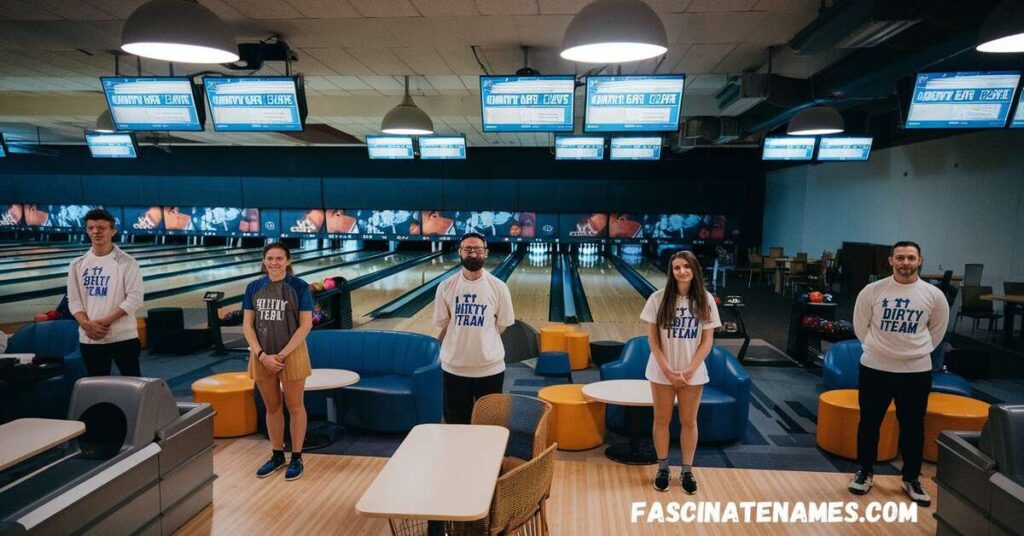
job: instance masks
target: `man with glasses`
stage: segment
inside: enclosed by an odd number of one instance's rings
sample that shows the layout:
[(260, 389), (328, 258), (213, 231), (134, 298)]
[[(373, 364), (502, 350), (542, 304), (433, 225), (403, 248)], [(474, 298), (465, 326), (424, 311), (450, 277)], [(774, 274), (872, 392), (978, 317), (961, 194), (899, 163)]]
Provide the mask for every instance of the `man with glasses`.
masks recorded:
[(505, 366), (501, 333), (515, 321), (510, 293), (505, 283), (482, 268), (488, 254), (485, 239), (480, 233), (466, 233), (460, 241), (461, 270), (438, 286), (436, 293), (433, 320), (434, 325), (441, 329), (440, 336), (444, 394), (444, 418), (448, 424), (469, 424), (475, 401), (481, 397), (502, 391)]

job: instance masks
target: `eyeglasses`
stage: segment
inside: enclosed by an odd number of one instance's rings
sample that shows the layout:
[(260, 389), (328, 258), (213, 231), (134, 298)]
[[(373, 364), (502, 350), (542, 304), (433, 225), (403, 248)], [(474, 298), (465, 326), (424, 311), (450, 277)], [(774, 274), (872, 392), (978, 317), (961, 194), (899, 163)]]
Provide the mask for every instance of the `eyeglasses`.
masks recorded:
[(485, 252), (488, 249), (485, 247), (461, 247), (460, 250), (465, 253), (474, 253), (476, 254)]

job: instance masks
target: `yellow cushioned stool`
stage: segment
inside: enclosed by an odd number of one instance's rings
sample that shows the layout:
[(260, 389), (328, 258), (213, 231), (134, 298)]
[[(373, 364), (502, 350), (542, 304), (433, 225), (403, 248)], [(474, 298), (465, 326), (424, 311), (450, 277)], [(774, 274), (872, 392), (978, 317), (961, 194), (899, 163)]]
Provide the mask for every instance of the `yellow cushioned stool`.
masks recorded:
[(246, 372), (234, 372), (213, 375), (196, 381), (192, 385), (194, 402), (211, 404), (216, 412), (214, 418), (214, 437), (236, 437), (255, 433), (257, 429), (257, 412), (254, 397), (254, 382)]
[(567, 350), (570, 360), (570, 366), (572, 370), (582, 370), (589, 367), (590, 356), (589, 333), (574, 331), (563, 334), (566, 341)]
[(571, 332), (575, 331), (575, 327), (570, 325), (562, 324), (553, 325), (542, 327), (540, 331), (540, 352), (560, 351), (567, 352), (567, 348), (565, 334)]
[(937, 448), (936, 439), (941, 432), (946, 430), (963, 431), (981, 431), (987, 420), (989, 409), (989, 404), (974, 399), (952, 394), (931, 392), (929, 398), (924, 423), (924, 444), (922, 456), (924, 460), (935, 462), (937, 458)]
[(583, 385), (575, 384), (569, 384), (545, 387), (539, 391), (538, 397), (552, 405), (553, 409), (549, 417), (548, 446), (557, 440), (559, 450), (585, 450), (599, 446), (604, 443), (605, 421), (605, 404), (585, 399), (582, 393)]
[(146, 318), (137, 318), (137, 326), (140, 344), (140, 348), (148, 348), (148, 343), (146, 327)]
[[(849, 459), (857, 460), (857, 432), (860, 416), (860, 410), (858, 400), (858, 390), (850, 389), (843, 389), (824, 392), (819, 397), (816, 440), (819, 447), (827, 452)], [(894, 459), (897, 455), (899, 434), (894, 405), (890, 404), (880, 428), (877, 457), (878, 462)]]

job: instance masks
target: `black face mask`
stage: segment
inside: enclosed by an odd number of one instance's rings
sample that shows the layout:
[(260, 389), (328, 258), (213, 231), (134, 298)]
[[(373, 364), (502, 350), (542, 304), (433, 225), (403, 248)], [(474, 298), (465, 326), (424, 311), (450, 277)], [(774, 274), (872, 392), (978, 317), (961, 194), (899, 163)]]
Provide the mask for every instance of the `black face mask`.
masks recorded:
[(482, 268), (484, 264), (484, 259), (477, 257), (467, 257), (461, 259), (461, 265), (468, 270), (472, 272), (476, 272)]

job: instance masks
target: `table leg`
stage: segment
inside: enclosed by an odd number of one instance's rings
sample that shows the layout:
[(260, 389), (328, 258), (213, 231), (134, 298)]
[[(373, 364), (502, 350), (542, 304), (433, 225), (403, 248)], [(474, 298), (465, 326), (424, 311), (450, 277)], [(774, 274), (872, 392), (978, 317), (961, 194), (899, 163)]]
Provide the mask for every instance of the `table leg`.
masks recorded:
[(428, 536), (444, 536), (445, 534), (443, 521), (428, 521), (427, 530)]
[[(306, 437), (303, 446), (303, 451), (316, 450), (332, 445), (336, 441), (340, 427), (338, 420), (340, 417), (340, 406), (338, 394), (336, 393), (326, 398), (328, 406), (333, 406), (335, 415), (335, 421), (331, 421), (329, 417), (325, 423), (321, 423), (317, 428), (313, 428), (308, 423)], [(286, 429), (286, 436), (290, 433)]]
[(1003, 320), (1004, 324), (1004, 339), (1007, 343), (1011, 341), (1013, 337), (1013, 333), (1016, 322), (1016, 316), (1019, 305), (1012, 303), (1004, 302), (1004, 316)]
[(620, 444), (609, 446), (605, 452), (608, 458), (620, 463), (632, 465), (647, 465), (656, 463), (657, 459), (656, 452), (650, 443), (641, 444), (639, 415), (640, 407), (636, 406), (627, 406), (627, 418), (630, 430), (630, 440), (628, 444)]

